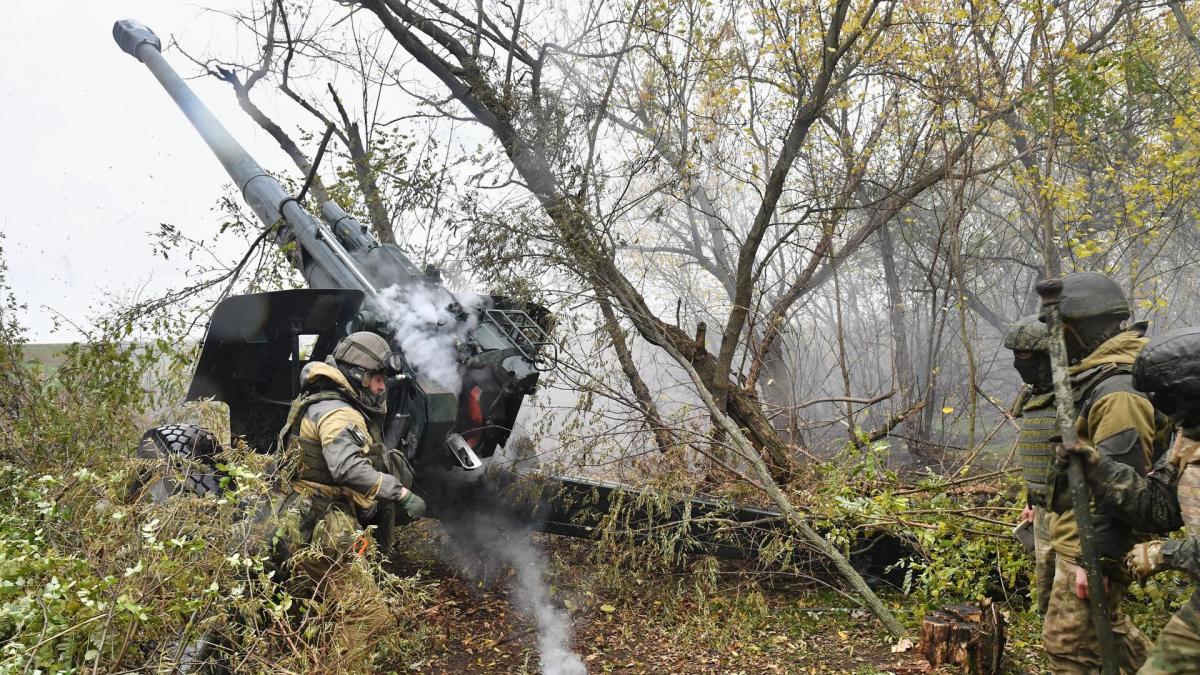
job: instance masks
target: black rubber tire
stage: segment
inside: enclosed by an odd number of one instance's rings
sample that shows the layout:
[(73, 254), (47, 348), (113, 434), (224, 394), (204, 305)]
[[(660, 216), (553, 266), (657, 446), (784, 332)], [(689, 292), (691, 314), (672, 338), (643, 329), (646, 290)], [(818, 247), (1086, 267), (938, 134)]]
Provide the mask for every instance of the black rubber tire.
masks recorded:
[(165, 460), (161, 474), (157, 479), (150, 477), (155, 482), (148, 491), (156, 501), (161, 501), (171, 494), (185, 492), (199, 496), (223, 494), (221, 482), (225, 476), (217, 469), (215, 456), (223, 449), (213, 433), (201, 426), (193, 424), (170, 424), (152, 428), (145, 432), (139, 444), (136, 456), (141, 459)]

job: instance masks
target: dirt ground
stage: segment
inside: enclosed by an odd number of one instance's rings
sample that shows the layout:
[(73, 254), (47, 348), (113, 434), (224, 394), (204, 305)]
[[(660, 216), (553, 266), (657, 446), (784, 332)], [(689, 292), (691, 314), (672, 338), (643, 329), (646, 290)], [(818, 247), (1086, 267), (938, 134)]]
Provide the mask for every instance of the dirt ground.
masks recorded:
[[(895, 643), (865, 611), (845, 606), (852, 603), (835, 593), (796, 588), (764, 591), (757, 585), (750, 590), (734, 569), (723, 579), (717, 592), (689, 593), (664, 605), (670, 575), (655, 579), (632, 573), (625, 588), (604, 592), (589, 579), (596, 569), (583, 561), (586, 543), (538, 534), (535, 541), (552, 560), (547, 579), (558, 607), (571, 615), (574, 648), (591, 673), (722, 674), (779, 673), (931, 673), (930, 666), (911, 649), (894, 651)], [(402, 557), (394, 570), (400, 574), (420, 573), (430, 580), (431, 598), (421, 618), (429, 630), (428, 647), (421, 658), (398, 669), (424, 673), (539, 673), (539, 654), (535, 624), (511, 603), (505, 577), (486, 583), (470, 579), (437, 559), (436, 536)], [(1010, 641), (1008, 673), (1037, 673), (1036, 639)], [(1015, 627), (1019, 639), (1023, 627)]]

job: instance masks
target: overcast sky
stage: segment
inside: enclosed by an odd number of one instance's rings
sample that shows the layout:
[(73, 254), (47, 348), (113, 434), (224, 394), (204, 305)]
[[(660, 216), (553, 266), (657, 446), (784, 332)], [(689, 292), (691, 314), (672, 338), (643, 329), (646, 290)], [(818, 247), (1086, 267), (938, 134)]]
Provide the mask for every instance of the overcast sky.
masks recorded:
[[(28, 308), (20, 317), (31, 341), (64, 343), (80, 336), (70, 325), (54, 330), (54, 314), (85, 326), (108, 294), (121, 297), (146, 296), (183, 283), (186, 270), (181, 263), (152, 257), (150, 233), (167, 221), (195, 238), (211, 238), (221, 220), (211, 211), (229, 180), (214, 157), (145, 67), (118, 49), (110, 34), (116, 19), (135, 18), (147, 24), (167, 43), (173, 33), (194, 53), (231, 53), (238, 48), (228, 20), (203, 8), (243, 6), (245, 2), (210, 0), (201, 3), (172, 0), (78, 0), (62, 2), (4, 2), (0, 14), (4, 27), (0, 41), (0, 118), (7, 158), (0, 165), (0, 191), (5, 205), (0, 220), (9, 286)], [(192, 87), (234, 134), (268, 170), (289, 169), (278, 148), (240, 112), (227, 86), (209, 77), (193, 81)], [(177, 53), (167, 57), (184, 76), (195, 75), (195, 68)]]

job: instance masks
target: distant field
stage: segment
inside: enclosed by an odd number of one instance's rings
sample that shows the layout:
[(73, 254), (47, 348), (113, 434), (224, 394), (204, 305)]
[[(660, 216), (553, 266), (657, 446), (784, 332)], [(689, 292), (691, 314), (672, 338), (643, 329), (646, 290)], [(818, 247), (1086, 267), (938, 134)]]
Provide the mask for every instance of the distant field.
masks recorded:
[(63, 362), (62, 353), (71, 343), (30, 343), (22, 346), (26, 362), (37, 362), (42, 364), (46, 369), (51, 370), (57, 369)]

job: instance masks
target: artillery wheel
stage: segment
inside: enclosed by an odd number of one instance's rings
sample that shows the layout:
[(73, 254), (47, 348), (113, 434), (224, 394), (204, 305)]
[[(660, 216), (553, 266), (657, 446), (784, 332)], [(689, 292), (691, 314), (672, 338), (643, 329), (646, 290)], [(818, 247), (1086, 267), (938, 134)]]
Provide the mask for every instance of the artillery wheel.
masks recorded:
[(146, 460), (161, 460), (160, 466), (142, 474), (136, 484), (131, 487), (131, 493), (142, 492), (149, 494), (156, 503), (161, 503), (173, 494), (185, 492), (200, 496), (211, 494), (220, 495), (223, 491), (221, 480), (223, 476), (217, 467), (215, 457), (222, 449), (214, 434), (201, 426), (193, 424), (170, 424), (154, 427), (145, 432), (138, 446), (136, 458)]

